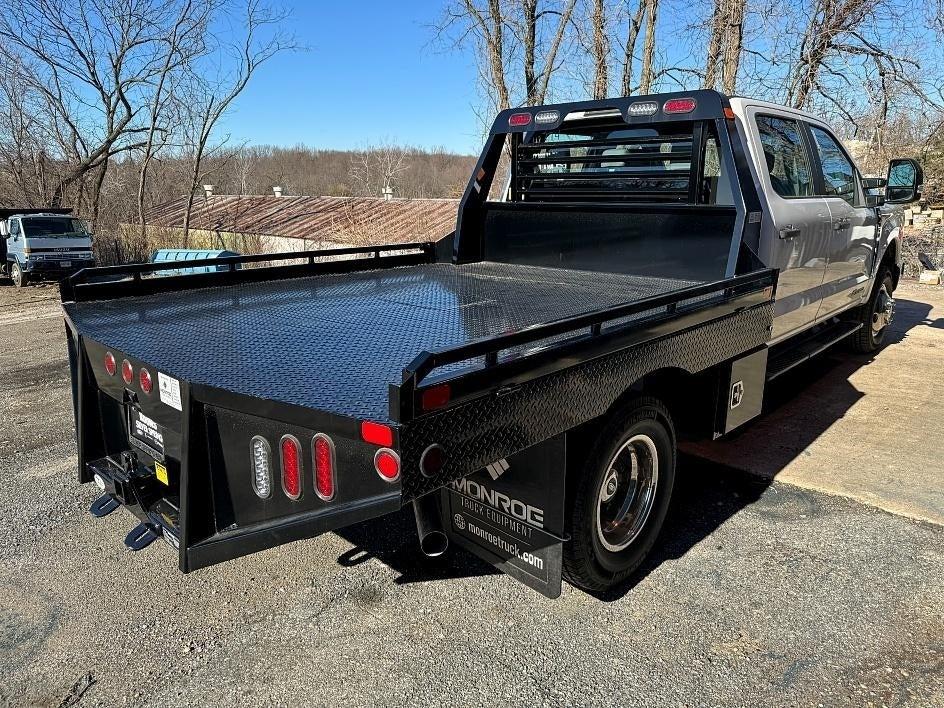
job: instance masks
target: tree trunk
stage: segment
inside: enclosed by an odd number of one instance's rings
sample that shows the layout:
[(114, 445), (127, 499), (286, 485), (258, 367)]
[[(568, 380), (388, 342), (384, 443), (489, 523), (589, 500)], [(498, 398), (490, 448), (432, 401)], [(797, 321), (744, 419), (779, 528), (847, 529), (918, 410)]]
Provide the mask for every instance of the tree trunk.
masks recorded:
[(726, 0), (727, 11), (725, 33), (725, 46), (723, 62), (722, 87), (723, 92), (730, 95), (736, 91), (737, 76), (743, 45), (743, 28), (746, 5), (746, 0)]
[(704, 88), (709, 89), (715, 88), (717, 83), (717, 69), (724, 41), (724, 29), (726, 17), (726, 5), (728, 0), (715, 0), (711, 24), (711, 34), (707, 52), (705, 69)]
[(538, 79), (535, 64), (535, 54), (537, 31), (537, 0), (523, 0), (522, 4), (524, 17), (523, 46), (523, 62), (526, 96), (526, 105), (534, 105), (538, 89)]
[(632, 93), (632, 86), (634, 55), (637, 41), (639, 33), (645, 13), (647, 4), (646, 0), (638, 0), (637, 9), (635, 15), (629, 20), (627, 32), (627, 37), (624, 55), (623, 70), (621, 84), (621, 96), (630, 96)]
[(658, 5), (658, 0), (646, 0), (646, 11), (647, 15), (646, 28), (646, 38), (644, 46), (640, 84), (640, 93), (647, 94), (651, 93), (654, 70), (653, 68), (656, 39), (656, 29)]
[(608, 91), (608, 70), (609, 48), (604, 0), (594, 0), (591, 20), (593, 28), (593, 48), (594, 70), (593, 99), (598, 100), (606, 98)]

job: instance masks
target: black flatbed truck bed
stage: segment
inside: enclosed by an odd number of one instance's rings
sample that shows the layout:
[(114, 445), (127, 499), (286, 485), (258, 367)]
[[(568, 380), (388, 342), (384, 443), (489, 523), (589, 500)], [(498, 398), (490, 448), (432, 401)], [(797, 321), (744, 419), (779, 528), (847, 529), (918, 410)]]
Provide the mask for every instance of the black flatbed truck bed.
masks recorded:
[[(738, 174), (733, 205), (614, 203), (576, 202), (568, 185), (563, 203), (489, 202), (485, 199), (506, 134), (519, 149), (524, 131), (509, 129), (509, 115), (501, 114), (460, 207), (456, 233), (444, 242), (216, 259), (231, 270), (163, 278), (148, 277), (167, 264), (122, 266), (82, 272), (61, 284), (70, 340), (81, 482), (96, 480), (106, 492), (92, 513), (109, 513), (120, 501), (142, 520), (126, 541), (135, 548), (162, 534), (176, 549), (184, 572), (393, 511), (411, 500), (429, 507), (432, 491), (546, 445), (555, 445), (543, 494), (557, 493), (559, 510), (532, 531), (558, 552), (567, 538), (563, 515), (564, 442), (654, 377), (675, 371), (690, 377), (712, 370), (726, 382), (710, 402), (715, 433), (724, 433), (760, 406), (757, 395), (733, 416), (725, 404), (733, 368), (749, 358), (753, 370), (769, 336), (777, 272), (762, 268), (750, 250), (752, 187), (717, 94), (708, 91), (690, 123), (690, 173), (704, 168), (691, 156), (710, 128), (729, 169)], [(262, 495), (255, 486), (249, 443), (263, 438), (273, 462), (285, 438), (301, 443), (303, 491), (295, 498), (283, 485)], [(336, 486), (328, 499), (311, 490), (316, 439), (330, 439)], [(480, 554), (549, 595), (559, 593), (560, 561), (538, 579), (485, 550)], [(397, 460), (396, 477), (384, 478), (377, 460), (382, 451)], [(160, 377), (160, 391), (144, 392), (136, 376)], [(620, 266), (628, 241), (644, 251)], [(125, 382), (115, 371), (115, 359), (135, 375)], [(418, 527), (428, 514), (417, 507)], [(588, 105), (568, 104), (560, 113)]]

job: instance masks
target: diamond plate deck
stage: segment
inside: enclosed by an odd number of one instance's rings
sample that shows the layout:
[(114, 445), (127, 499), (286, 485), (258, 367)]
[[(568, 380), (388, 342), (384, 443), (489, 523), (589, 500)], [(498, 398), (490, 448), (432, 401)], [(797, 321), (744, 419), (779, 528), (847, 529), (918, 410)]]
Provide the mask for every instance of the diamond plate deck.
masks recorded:
[(64, 305), (80, 333), (179, 378), (253, 396), (363, 419), (388, 421), (388, 384), (400, 382), (402, 368), (423, 350), (457, 346), (479, 339), (664, 293), (695, 284), (689, 281), (486, 262), (462, 265), (438, 264), (244, 284)]

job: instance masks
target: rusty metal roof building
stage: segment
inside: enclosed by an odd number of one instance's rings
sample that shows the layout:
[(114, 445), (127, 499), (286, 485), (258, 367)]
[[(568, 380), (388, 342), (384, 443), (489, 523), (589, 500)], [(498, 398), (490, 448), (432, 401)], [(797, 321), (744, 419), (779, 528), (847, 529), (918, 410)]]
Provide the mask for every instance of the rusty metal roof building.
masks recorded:
[[(441, 239), (455, 229), (458, 199), (391, 199), (367, 197), (210, 195), (195, 197), (191, 214), (190, 229), (198, 230), (344, 242), (391, 244)], [(187, 199), (181, 198), (152, 207), (148, 212), (145, 220), (150, 227), (182, 228)]]

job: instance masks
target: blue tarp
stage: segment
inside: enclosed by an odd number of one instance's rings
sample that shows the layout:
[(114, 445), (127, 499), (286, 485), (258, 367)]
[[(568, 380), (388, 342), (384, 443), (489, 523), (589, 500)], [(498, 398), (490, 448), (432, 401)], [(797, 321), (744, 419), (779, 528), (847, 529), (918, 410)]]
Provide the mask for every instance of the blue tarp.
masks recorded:
[[(150, 262), (155, 263), (167, 262), (176, 264), (185, 261), (189, 261), (236, 256), (241, 255), (236, 252), (225, 250), (187, 249), (161, 249), (155, 251), (150, 258)], [(222, 265), (218, 266), (207, 265), (188, 267), (180, 267), (154, 272), (155, 276), (166, 276), (207, 273), (219, 270), (226, 270), (229, 266)]]

